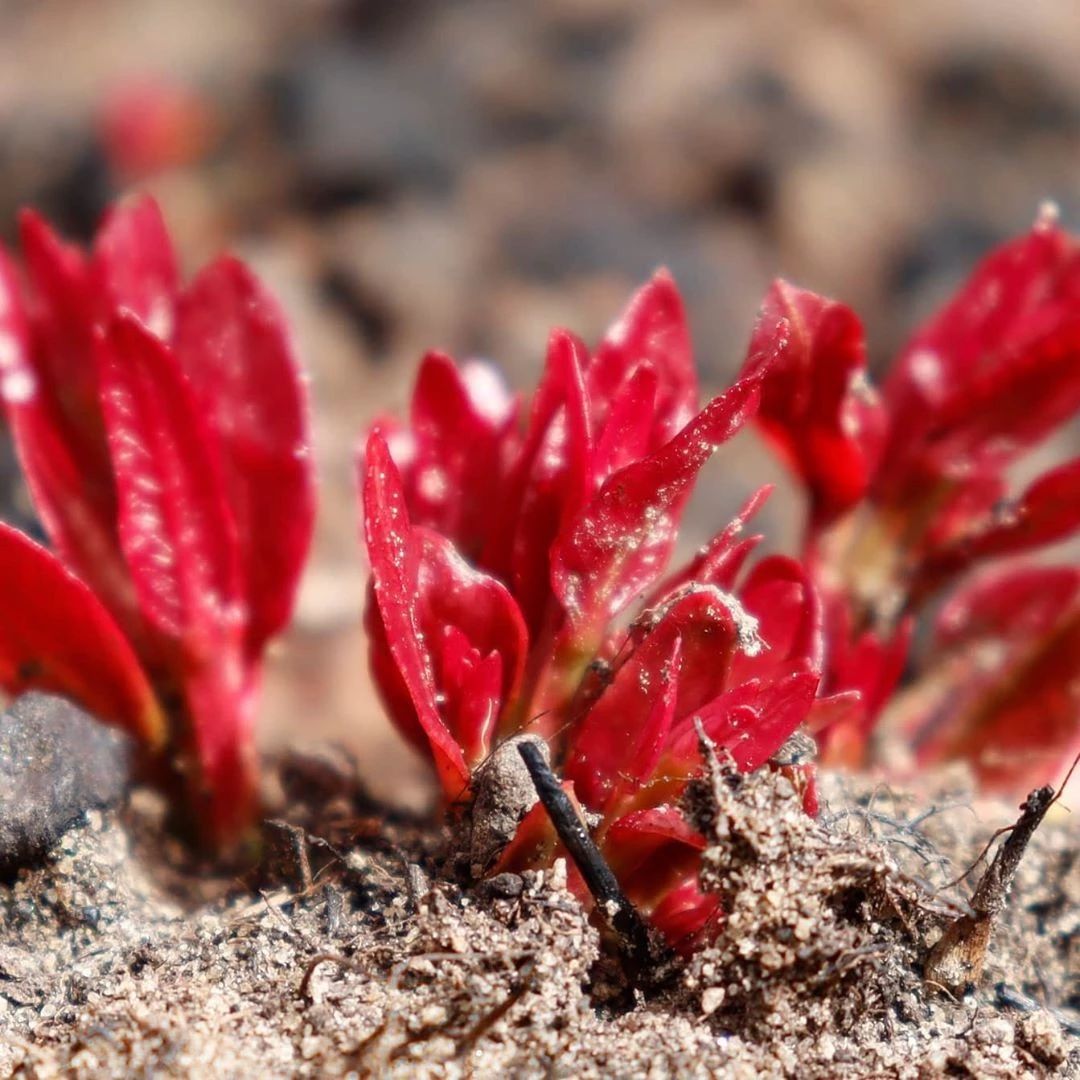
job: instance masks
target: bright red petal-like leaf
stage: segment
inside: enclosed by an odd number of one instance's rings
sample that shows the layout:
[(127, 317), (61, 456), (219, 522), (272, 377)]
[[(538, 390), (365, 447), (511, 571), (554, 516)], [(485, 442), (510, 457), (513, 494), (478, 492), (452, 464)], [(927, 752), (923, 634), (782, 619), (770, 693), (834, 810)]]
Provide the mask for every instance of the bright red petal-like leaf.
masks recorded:
[(94, 294), (85, 258), (78, 248), (64, 244), (44, 219), (32, 211), (24, 210), (19, 217), (21, 243), (32, 296), (31, 314), (35, 336), (33, 363), (38, 382), (48, 388), (66, 422), (73, 425), (81, 443), (98, 447), (100, 456), (101, 424), (97, 400), (97, 378), (92, 356), (92, 333), (95, 310)]
[(261, 283), (236, 259), (224, 256), (204, 269), (183, 294), (178, 305), (175, 350), (198, 407), (218, 449), (238, 538), (248, 620), (246, 647), (250, 659), (257, 658), (266, 642), (287, 624), (313, 529), (315, 499), (306, 396), (283, 312)]
[(714, 743), (730, 752), (738, 768), (743, 771), (751, 771), (766, 763), (808, 716), (819, 684), (818, 674), (804, 669), (768, 682), (752, 680), (728, 691), (682, 721), (673, 729), (669, 744), (669, 752), (659, 771), (666, 775), (686, 776), (701, 767), (696, 722), (700, 722), (706, 734)]
[(981, 262), (955, 295), (921, 326), (906, 345), (884, 388), (890, 413), (897, 422), (892, 439), (897, 444), (925, 426), (943, 400), (963, 386), (971, 376), (990, 369), (1019, 340), (1030, 333), (1040, 334), (1060, 316), (1061, 306), (1080, 291), (1080, 265), (1073, 244), (1051, 219), (1044, 218), (1027, 234), (998, 247)]
[(156, 338), (131, 316), (116, 320), (100, 344), (99, 360), (102, 400), (120, 504), (119, 529), (120, 540), (143, 614), (162, 634), (182, 644), (187, 655), (203, 659), (213, 656), (224, 629), (230, 637), (245, 618), (240, 592), (235, 531), (212, 440), (174, 355)]
[(860, 321), (848, 307), (779, 280), (769, 289), (750, 349), (751, 357), (775, 353), (775, 359), (765, 368), (758, 424), (810, 490), (814, 520), (819, 525), (835, 518), (864, 495), (881, 447), (885, 421), (880, 401), (867, 380), (864, 336)]
[(594, 483), (602, 483), (612, 473), (647, 454), (654, 424), (658, 379), (652, 367), (644, 366), (637, 368), (626, 382), (619, 389), (593, 453), (591, 475)]
[(593, 810), (601, 810), (625, 789), (633, 790), (647, 779), (666, 740), (674, 716), (675, 698), (681, 666), (681, 641), (676, 623), (668, 621), (649, 634), (620, 668), (611, 684), (581, 722), (573, 738), (567, 758), (567, 778), (573, 781), (582, 801)]
[(944, 581), (983, 559), (1018, 553), (1049, 545), (1073, 534), (1080, 528), (1080, 458), (1049, 471), (1034, 481), (1014, 504), (958, 541), (931, 555), (921, 570), (917, 589), (927, 594)]
[(115, 622), (87, 586), (63, 567), (57, 558), (8, 525), (0, 524), (0, 587), (5, 598), (5, 616), (0, 622), (0, 683), (9, 694), (37, 688), (66, 695), (102, 719), (127, 730), (153, 749), (160, 749), (167, 733), (160, 706), (132, 649)]
[[(617, 820), (605, 833), (602, 849), (628, 897), (668, 939), (670, 944), (687, 952), (693, 945), (692, 937), (716, 911), (715, 897), (711, 903), (696, 890), (701, 851), (705, 845), (704, 838), (689, 825), (680, 811), (669, 805), (635, 811)], [(694, 887), (689, 893), (685, 888), (688, 884)]]
[(970, 761), (984, 785), (1012, 793), (1053, 781), (1062, 763), (1071, 759), (1080, 741), (1080, 685), (1075, 677), (1080, 663), (1080, 571), (1071, 566), (994, 570), (975, 579), (943, 609), (934, 663), (889, 716), (913, 743), (920, 764), (959, 758)]
[(255, 804), (254, 756), (250, 744), (252, 679), (242, 659), (246, 617), (237, 563), (237, 541), (212, 440), (174, 355), (131, 315), (117, 319), (99, 345), (99, 373), (102, 403), (117, 484), (120, 540), (144, 619), (170, 644), (169, 674), (183, 695), (183, 707), (174, 741), (179, 752), (191, 752), (197, 761), (186, 780), (205, 836), (219, 846), (233, 839), (249, 825)]
[(720, 900), (715, 894), (703, 892), (698, 884), (698, 875), (696, 871), (687, 880), (669, 889), (648, 915), (650, 922), (676, 951), (684, 955), (690, 954), (713, 936), (719, 927), (723, 914)]
[(96, 318), (105, 325), (120, 309), (130, 311), (162, 341), (170, 340), (174, 326), (174, 311), (179, 285), (179, 274), (176, 257), (159, 206), (150, 196), (142, 196), (129, 202), (114, 206), (106, 215), (96, 236), (90, 268), (91, 281), (96, 294)]
[[(1001, 246), (984, 259), (958, 293), (918, 330), (905, 348), (885, 384), (884, 396), (891, 420), (891, 432), (874, 489), (889, 499), (911, 481), (913, 466), (926, 456), (925, 440), (956, 425), (963, 445), (941, 446), (935, 464), (941, 471), (960, 470), (965, 464), (949, 457), (954, 451), (966, 457), (979, 450), (999, 456), (1015, 452), (1020, 431), (1008, 430), (1017, 423), (1028, 441), (1055, 424), (1057, 385), (1068, 392), (1074, 385), (1068, 374), (1069, 361), (1055, 366), (1054, 354), (1075, 352), (1075, 331), (1064, 328), (1076, 322), (1075, 313), (1080, 291), (1080, 254), (1072, 240), (1044, 215), (1029, 234)], [(996, 396), (1001, 407), (992, 418), (979, 415)], [(1010, 396), (1018, 392), (1032, 399), (1026, 403)], [(999, 432), (995, 425), (1003, 418), (1008, 426)], [(1048, 394), (1040, 396), (1040, 382)], [(1024, 378), (1030, 370), (1035, 381)]]
[(365, 536), (371, 570), (373, 592), (385, 632), (385, 641), (412, 700), (419, 726), (425, 733), (445, 796), (454, 801), (465, 796), (470, 786), (470, 774), (461, 749), (439, 714), (434, 670), (424, 644), (415, 601), (419, 554), (412, 540), (411, 528), (399, 475), (382, 436), (374, 431), (368, 439), (364, 457), (362, 479)]
[(0, 252), (0, 394), (37, 513), (63, 561), (78, 572), (106, 604), (134, 642), (141, 643), (140, 616), (116, 537), (116, 498), (104, 438), (87, 442), (82, 431), (64, 415), (51, 385), (52, 372), (35, 352), (32, 332), (25, 313), (14, 267)]
[(505, 495), (482, 563), (511, 585), (531, 632), (537, 633), (550, 607), (550, 549), (560, 530), (586, 499), (591, 488), (591, 462), (592, 440), (584, 387), (585, 350), (576, 337), (557, 330), (550, 339), (545, 373), (534, 399), (529, 427), (517, 461), (508, 480)]
[[(413, 606), (416, 623), (434, 664), (437, 690), (443, 702), (440, 713), (459, 744), (467, 750), (466, 760), (473, 764), (489, 753), (501, 705), (512, 698), (521, 679), (528, 646), (528, 636), (520, 610), (502, 583), (467, 564), (447, 539), (427, 529), (412, 529), (408, 541), (417, 556)], [(482, 692), (482, 702), (470, 702), (469, 694)], [(449, 627), (461, 633), (448, 636), (444, 633)]]
[(697, 410), (697, 379), (693, 363), (691, 342), (683, 304), (674, 280), (666, 270), (661, 270), (637, 292), (624, 312), (610, 329), (597, 350), (588, 371), (587, 387), (594, 430), (600, 433), (609, 421), (609, 406), (618, 399), (621, 390), (641, 365), (648, 365), (657, 379), (655, 410), (647, 449), (654, 450), (676, 435)]
[(570, 641), (584, 652), (595, 648), (605, 625), (661, 575), (675, 540), (680, 517), (698, 472), (715, 450), (741, 428), (757, 405), (757, 381), (744, 379), (715, 399), (661, 449), (611, 475), (572, 523), (558, 537), (551, 553), (551, 585), (568, 617)]
[(682, 665), (679, 677), (675, 718), (679, 720), (702, 707), (722, 693), (728, 685), (740, 657), (760, 655), (771, 647), (760, 637), (758, 621), (744, 607), (736, 596), (715, 586), (692, 582), (673, 593), (657, 606), (645, 612), (632, 627), (632, 639), (646, 639), (664, 625), (676, 627), (682, 640)]
[(772, 556), (758, 563), (739, 590), (739, 600), (750, 617), (757, 620), (757, 632), (766, 648), (739, 651), (733, 658), (731, 680), (733, 684), (753, 678), (765, 679), (776, 678), (793, 670), (793, 666), (821, 673), (824, 653), (823, 615), (816, 591), (804, 567), (798, 561), (782, 556)]
[(502, 688), (502, 658), (498, 652), (483, 653), (472, 645), (465, 633), (455, 626), (445, 625), (433, 647), (443, 717), (461, 747), (469, 766), (475, 766), (489, 755), (495, 744), (496, 726), (504, 699)]
[(1024, 344), (1024, 348), (989, 372), (970, 381), (936, 416), (936, 430), (919, 452), (921, 467), (933, 475), (965, 477), (984, 468), (1002, 468), (1041, 440), (1080, 409), (1080, 317), (1074, 310), (1044, 335)]
[(987, 638), (1013, 638), (1022, 643), (1031, 642), (1051, 632), (1061, 619), (1080, 599), (1080, 569), (1070, 566), (1009, 566), (982, 572), (955, 592), (941, 610), (935, 626), (935, 649), (957, 650)]
[(492, 494), (501, 479), (515, 433), (516, 405), (492, 368), (475, 363), (460, 370), (447, 356), (432, 351), (423, 359), (412, 399), (409, 433), (413, 444), (413, 459), (402, 472), (411, 517), (415, 524), (430, 527), (450, 538), (465, 556), (479, 556), (500, 503)]

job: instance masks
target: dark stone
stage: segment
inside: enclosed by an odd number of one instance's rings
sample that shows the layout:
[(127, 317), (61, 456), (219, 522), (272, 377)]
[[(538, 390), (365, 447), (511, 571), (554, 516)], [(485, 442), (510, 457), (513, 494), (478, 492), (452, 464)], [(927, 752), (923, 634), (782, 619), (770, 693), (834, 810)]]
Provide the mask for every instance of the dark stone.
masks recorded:
[(107, 806), (117, 801), (126, 789), (130, 773), (132, 751), (131, 740), (121, 732), (105, 726), (67, 700), (48, 694), (33, 692), (20, 697), (0, 718), (0, 874), (9, 874), (42, 858), (70, 826), (77, 822), (88, 809)]

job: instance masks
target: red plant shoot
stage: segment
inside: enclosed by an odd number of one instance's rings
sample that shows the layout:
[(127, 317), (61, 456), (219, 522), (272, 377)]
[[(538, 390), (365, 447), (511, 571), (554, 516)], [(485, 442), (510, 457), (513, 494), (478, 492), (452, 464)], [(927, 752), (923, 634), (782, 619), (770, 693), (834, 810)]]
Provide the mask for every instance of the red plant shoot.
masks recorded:
[[(918, 763), (966, 758), (984, 783), (1019, 794), (1048, 781), (1075, 756), (1080, 738), (1080, 574), (1075, 567), (1027, 563), (1017, 558), (1075, 534), (1080, 525), (1080, 458), (1044, 472), (1017, 494), (1011, 479), (1014, 467), (1080, 410), (1080, 244), (1057, 226), (1055, 212), (1046, 210), (1029, 233), (992, 252), (951, 300), (914, 333), (877, 391), (869, 382), (862, 329), (848, 308), (781, 282), (771, 290), (755, 339), (759, 349), (776, 353), (774, 364), (747, 368), (764, 379), (758, 423), (807, 488), (809, 510), (803, 557), (826, 605), (826, 691), (859, 691), (862, 704), (820, 732), (826, 761), (864, 763), (875, 730), (892, 736), (889, 748), (909, 747)], [(912, 658), (911, 640), (917, 619), (935, 598), (948, 593), (925, 648)], [(902, 673), (914, 661), (914, 676), (897, 696)]]
[(289, 617), (313, 522), (314, 494), (304, 391), (283, 315), (265, 289), (241, 262), (224, 255), (182, 288), (171, 243), (156, 203), (145, 198), (112, 209), (87, 253), (63, 243), (39, 216), (26, 211), (21, 222), (24, 274), (0, 252), (0, 392), (36, 509), (53, 547), (53, 555), (10, 527), (0, 526), (0, 586), (13, 605), (0, 635), (0, 681), (9, 693), (36, 687), (66, 694), (100, 717), (134, 733), (185, 788), (191, 824), (209, 846), (227, 847), (244, 835), (257, 809), (257, 777), (252, 734), (263, 650)]
[[(448, 805), (468, 801), (476, 772), (500, 743), (522, 732), (546, 737), (569, 794), (596, 825), (593, 836), (628, 896), (675, 947), (687, 948), (709, 931), (717, 906), (696, 884), (701, 841), (677, 807), (687, 781), (700, 767), (697, 725), (747, 771), (762, 766), (815, 710), (822, 659), (820, 612), (812, 587), (798, 562), (774, 555), (746, 569), (757, 540), (740, 532), (767, 493), (763, 491), (688, 565), (665, 577), (683, 511), (701, 465), (754, 414), (762, 375), (745, 377), (701, 409), (682, 304), (671, 277), (662, 272), (643, 288), (595, 351), (564, 331), (552, 333), (541, 383), (528, 404), (508, 396), (492, 369), (429, 353), (420, 368), (408, 423), (379, 420), (368, 438), (359, 468), (371, 582), (367, 615), (372, 671), (391, 715), (404, 734), (431, 758)], [(538, 805), (491, 870), (546, 865), (559, 850), (558, 838)], [(789, 770), (813, 806), (812, 772)]]

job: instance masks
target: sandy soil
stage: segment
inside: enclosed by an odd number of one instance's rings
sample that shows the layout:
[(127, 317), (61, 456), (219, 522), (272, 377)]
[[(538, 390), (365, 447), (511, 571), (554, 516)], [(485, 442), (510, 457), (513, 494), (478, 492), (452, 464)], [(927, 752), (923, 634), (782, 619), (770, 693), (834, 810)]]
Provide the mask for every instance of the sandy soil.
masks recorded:
[(381, 824), (368, 797), (330, 758), (298, 758), (277, 772), (291, 808), (290, 821), (267, 826), (268, 853), (258, 877), (201, 876), (161, 830), (159, 806), (141, 793), (121, 816), (97, 814), (66, 835), (46, 866), (0, 888), (0, 1075), (24, 1077), (206, 1076), (540, 1076), (1031, 1077), (1076, 1075), (1080, 1041), (1061, 1028), (1080, 1019), (1080, 849), (1066, 813), (1055, 808), (1028, 851), (978, 990), (959, 1001), (926, 989), (919, 974), (927, 947), (963, 906), (966, 887), (940, 889), (970, 864), (995, 826), (1015, 819), (1015, 808), (972, 799), (960, 786), (942, 782), (932, 802), (861, 783), (829, 779), (821, 823), (806, 820), (783, 781), (756, 777), (727, 792), (697, 793), (711, 839), (703, 879), (721, 892), (730, 915), (717, 941), (648, 997), (628, 986), (578, 903), (566, 891), (563, 865), (542, 876), (503, 876), (469, 892), (444, 876), (454, 838), (400, 817)]

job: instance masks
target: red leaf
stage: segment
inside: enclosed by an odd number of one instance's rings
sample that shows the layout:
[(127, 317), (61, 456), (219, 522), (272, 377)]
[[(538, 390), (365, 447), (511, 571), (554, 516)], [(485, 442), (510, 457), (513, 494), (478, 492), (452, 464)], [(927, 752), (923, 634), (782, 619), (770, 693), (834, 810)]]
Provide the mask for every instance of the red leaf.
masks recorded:
[(399, 475), (382, 436), (373, 431), (366, 445), (362, 481), (365, 535), (371, 570), (373, 592), (385, 632), (385, 641), (411, 699), (419, 726), (425, 732), (444, 794), (453, 801), (466, 796), (471, 778), (461, 749), (439, 714), (434, 673), (428, 652), (421, 646), (421, 631), (415, 599), (419, 554), (414, 543)]
[(150, 196), (142, 196), (130, 202), (114, 206), (106, 215), (96, 235), (90, 271), (96, 302), (95, 319), (105, 325), (121, 309), (130, 311), (161, 340), (168, 341), (173, 334), (175, 305), (179, 286), (179, 272), (171, 241), (158, 205)]
[(782, 556), (773, 556), (759, 562), (739, 590), (739, 598), (745, 611), (757, 621), (757, 632), (766, 647), (756, 650), (742, 650), (734, 655), (730, 680), (734, 684), (752, 678), (766, 679), (777, 678), (797, 668), (818, 673), (822, 670), (824, 649), (822, 608), (815, 589), (804, 567), (798, 561)]
[(24, 210), (19, 217), (21, 242), (33, 301), (31, 312), (35, 335), (34, 367), (38, 382), (47, 387), (65, 421), (73, 426), (82, 445), (97, 448), (97, 458), (103, 457), (100, 413), (97, 404), (97, 379), (92, 357), (92, 335), (95, 299), (85, 258), (78, 248), (64, 244), (44, 219), (32, 211)]
[(957, 590), (941, 610), (935, 628), (935, 649), (956, 650), (967, 647), (981, 638), (1012, 638), (1021, 643), (1029, 643), (1050, 632), (1080, 598), (1080, 569), (1069, 566), (1043, 566), (1017, 567), (1008, 566), (985, 571)]
[(642, 457), (648, 452), (656, 413), (657, 377), (652, 368), (643, 366), (635, 369), (629, 378), (619, 389), (611, 405), (604, 428), (593, 453), (591, 476), (593, 483), (601, 483), (616, 470)]
[[(528, 645), (527, 631), (517, 604), (500, 582), (465, 563), (448, 539), (428, 530), (413, 528), (407, 542), (416, 555), (416, 574), (412, 603), (416, 624), (435, 667), (437, 692), (443, 703), (440, 713), (459, 744), (466, 749), (466, 760), (473, 765), (489, 753), (501, 704), (513, 698), (522, 676)], [(479, 693), (475, 702), (469, 695)]]
[(689, 955), (703, 944), (718, 928), (723, 915), (720, 900), (715, 894), (702, 892), (695, 873), (686, 880), (669, 889), (650, 914), (649, 920), (673, 948), (684, 956)]
[(502, 479), (515, 436), (516, 405), (492, 369), (477, 362), (459, 370), (447, 356), (432, 351), (422, 361), (412, 400), (409, 434), (413, 455), (406, 466), (399, 462), (413, 523), (429, 527), (450, 538), (465, 556), (479, 556), (500, 506), (492, 494)]
[(251, 747), (251, 706), (255, 676), (243, 664), (245, 616), (237, 564), (237, 542), (213, 443), (173, 353), (131, 316), (118, 318), (99, 344), (99, 373), (104, 413), (118, 491), (120, 540), (141, 609), (148, 623), (173, 646), (168, 675), (182, 692), (184, 708), (174, 740), (177, 749), (193, 751), (198, 765), (186, 779), (204, 830), (220, 845), (249, 824), (255, 803), (254, 757)]
[(1054, 781), (1057, 771), (1073, 757), (1080, 742), (1080, 685), (1075, 677), (1080, 663), (1080, 571), (1072, 567), (1034, 567), (998, 570), (979, 576), (947, 605), (941, 615), (940, 647), (934, 651), (935, 662), (916, 686), (898, 721), (915, 747), (920, 764), (960, 758), (970, 762), (985, 786), (1021, 795), (1034, 786)]
[(164, 717), (146, 677), (128, 641), (90, 589), (48, 552), (8, 525), (0, 524), (0, 587), (5, 598), (6, 614), (0, 622), (0, 684), (12, 695), (34, 687), (66, 695), (102, 719), (127, 730), (153, 749), (161, 749), (166, 733)]
[(163, 635), (182, 643), (188, 656), (204, 660), (213, 656), (223, 634), (231, 638), (242, 626), (235, 532), (212, 441), (174, 355), (130, 316), (117, 319), (100, 343), (99, 362), (103, 407), (120, 504), (119, 535), (143, 614)]
[(704, 838), (687, 823), (681, 812), (670, 805), (635, 811), (619, 819), (605, 832), (603, 850), (628, 897), (665, 936), (670, 944), (687, 952), (694, 946), (693, 938), (716, 912), (718, 905), (715, 897), (705, 897), (697, 887), (701, 851), (705, 845)]
[(482, 563), (511, 585), (531, 633), (537, 633), (549, 608), (551, 593), (550, 548), (561, 530), (586, 499), (592, 485), (590, 472), (592, 441), (584, 389), (585, 348), (571, 335), (557, 330), (550, 339), (545, 373), (534, 398), (529, 427), (519, 455), (506, 486), (498, 517)]
[(246, 649), (250, 660), (256, 659), (267, 641), (288, 623), (314, 523), (315, 497), (305, 392), (283, 311), (244, 264), (225, 256), (204, 269), (181, 297), (177, 311), (176, 354), (189, 382), (197, 406), (219, 447), (230, 507), (237, 528), (248, 618)]
[(606, 624), (661, 575), (674, 543), (679, 520), (697, 474), (716, 448), (738, 431), (752, 413), (757, 401), (757, 382), (743, 380), (715, 399), (675, 437), (648, 457), (632, 463), (610, 476), (573, 522), (556, 540), (551, 555), (551, 586), (567, 614), (570, 639), (585, 652), (594, 648)]
[(1027, 234), (998, 247), (980, 263), (954, 296), (916, 331), (891, 372), (884, 391), (889, 410), (896, 423), (890, 452), (932, 421), (938, 407), (949, 396), (961, 391), (971, 377), (995, 368), (1027, 336), (1037, 336), (1056, 323), (1080, 287), (1080, 264), (1069, 239), (1051, 220), (1043, 219)]
[(680, 720), (713, 700), (729, 685), (733, 673), (741, 658), (761, 655), (769, 649), (769, 644), (760, 638), (758, 621), (747, 612), (737, 597), (714, 586), (693, 582), (675, 591), (656, 607), (645, 612), (632, 627), (632, 637), (639, 638), (644, 631), (645, 641), (661, 627), (669, 625), (677, 629), (682, 641), (682, 666), (679, 675), (675, 719)]
[(625, 791), (634, 791), (648, 779), (666, 740), (675, 712), (675, 697), (683, 655), (677, 624), (669, 620), (648, 635), (619, 669), (613, 681), (582, 721), (573, 737), (567, 756), (566, 775), (587, 807), (601, 811)]
[[(1041, 218), (1029, 234), (995, 249), (978, 267), (956, 294), (915, 333), (891, 371), (883, 392), (891, 420), (891, 435), (882, 460), (882, 474), (874, 485), (885, 497), (894, 498), (905, 483), (924, 483), (917, 477), (911, 479), (914, 463), (927, 455), (926, 441), (940, 442), (939, 432), (955, 430), (952, 447), (939, 445), (934, 468), (958, 471), (963, 462), (949, 460), (952, 453), (990, 452), (998, 456), (1006, 447), (999, 436), (1014, 442), (1021, 433), (1009, 430), (1018, 423), (1027, 441), (1056, 423), (1058, 390), (1047, 385), (1052, 373), (1063, 390), (1070, 393), (1076, 382), (1069, 378), (1069, 361), (1061, 355), (1066, 336), (1071, 339), (1067, 353), (1076, 349), (1075, 312), (1080, 290), (1080, 258), (1074, 244), (1049, 218)], [(997, 405), (994, 417), (982, 417), (977, 410)], [(1026, 405), (1010, 396), (1019, 393), (1031, 399)], [(999, 432), (996, 426), (1001, 420), (1007, 425)]]
[(776, 358), (766, 366), (757, 422), (810, 490), (814, 520), (818, 525), (833, 519), (860, 499), (866, 490), (881, 447), (885, 420), (879, 399), (867, 381), (864, 336), (860, 322), (848, 307), (778, 280), (765, 297), (763, 311), (749, 348), (752, 357), (774, 353)]
[(697, 379), (693, 363), (691, 342), (682, 301), (674, 281), (668, 271), (662, 269), (637, 292), (598, 348), (588, 370), (587, 387), (594, 430), (599, 434), (609, 422), (608, 406), (619, 398), (621, 391), (643, 364), (649, 366), (657, 380), (656, 404), (647, 448), (652, 451), (667, 442), (685, 426), (697, 410)]
[(669, 744), (669, 754), (659, 770), (663, 774), (684, 777), (701, 767), (695, 722), (700, 721), (708, 737), (731, 753), (738, 768), (743, 771), (751, 771), (766, 763), (809, 715), (820, 680), (815, 672), (801, 670), (768, 682), (751, 680), (728, 691), (683, 720), (673, 729)]
[(979, 560), (1024, 552), (1054, 543), (1071, 535), (1080, 529), (1080, 458), (1048, 471), (1032, 483), (1012, 507), (999, 517), (977, 527), (967, 536), (940, 551), (932, 553), (921, 571), (919, 584), (923, 592), (929, 592), (947, 578), (956, 575)]
[[(141, 642), (141, 619), (119, 547), (115, 528), (116, 499), (104, 437), (99, 431), (92, 441), (86, 441), (85, 431), (65, 417), (51, 385), (52, 370), (35, 349), (13, 266), (0, 252), (0, 394), (37, 513), (63, 561), (78, 572), (105, 603), (132, 640)], [(95, 402), (95, 424), (99, 430), (102, 423)]]

